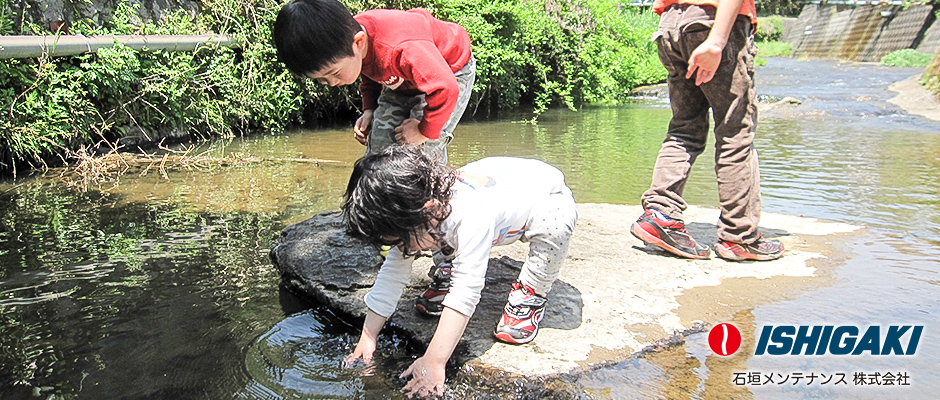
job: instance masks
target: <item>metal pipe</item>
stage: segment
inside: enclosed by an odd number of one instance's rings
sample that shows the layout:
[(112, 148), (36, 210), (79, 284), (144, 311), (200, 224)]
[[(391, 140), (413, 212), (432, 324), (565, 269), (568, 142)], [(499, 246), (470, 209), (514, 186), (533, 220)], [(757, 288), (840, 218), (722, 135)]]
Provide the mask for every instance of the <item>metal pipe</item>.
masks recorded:
[(137, 50), (193, 51), (200, 47), (211, 43), (225, 47), (238, 47), (239, 43), (229, 36), (225, 35), (114, 35), (102, 36), (60, 35), (58, 36), (0, 36), (0, 59), (17, 58), (31, 58), (46, 55), (53, 57), (75, 55), (94, 52), (102, 48), (111, 47), (118, 42)]

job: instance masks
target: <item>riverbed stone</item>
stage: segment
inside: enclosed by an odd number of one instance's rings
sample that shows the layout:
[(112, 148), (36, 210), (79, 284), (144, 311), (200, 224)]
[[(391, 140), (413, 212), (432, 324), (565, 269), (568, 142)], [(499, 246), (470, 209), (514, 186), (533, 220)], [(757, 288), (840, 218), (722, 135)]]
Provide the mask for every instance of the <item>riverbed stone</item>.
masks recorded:
[[(493, 248), (481, 301), (454, 355), (455, 362), (467, 366), (462, 371), (501, 371), (514, 375), (533, 377), (586, 371), (611, 362), (623, 361), (646, 348), (671, 341), (681, 332), (699, 331), (704, 326), (716, 323), (721, 314), (708, 299), (697, 301), (701, 307), (686, 307), (680, 318), (680, 296), (694, 288), (722, 285), (726, 280), (747, 279), (772, 287), (776, 278), (797, 277), (813, 279), (820, 265), (825, 265), (835, 241), (860, 227), (782, 214), (763, 214), (761, 228), (765, 236), (781, 239), (788, 249), (784, 258), (766, 262), (730, 262), (720, 259), (692, 260), (676, 257), (646, 245), (629, 234), (629, 227), (642, 211), (640, 206), (601, 204), (578, 204), (579, 218), (564, 267), (550, 294), (546, 312), (537, 340), (519, 347), (494, 341), (492, 331), (528, 250), (526, 242)], [(344, 236), (339, 212), (328, 212), (286, 228), (271, 254), (288, 287), (351, 316), (361, 318), (367, 311), (361, 297), (367, 293), (382, 260), (378, 251)], [(401, 329), (421, 343), (428, 343), (436, 327), (436, 319), (419, 316), (413, 309), (414, 299), (426, 288), (431, 260), (423, 257), (415, 263), (411, 281), (389, 323)], [(717, 242), (715, 222), (718, 218), (718, 209), (692, 206), (684, 214), (689, 232), (704, 244)]]
[(281, 233), (277, 243), (270, 253), (272, 259), (287, 286), (332, 308), (356, 316), (364, 315), (365, 305), (362, 299), (374, 282), (375, 277), (384, 258), (376, 248), (349, 236), (344, 232), (342, 219), (339, 210), (319, 214), (312, 218), (286, 227)]

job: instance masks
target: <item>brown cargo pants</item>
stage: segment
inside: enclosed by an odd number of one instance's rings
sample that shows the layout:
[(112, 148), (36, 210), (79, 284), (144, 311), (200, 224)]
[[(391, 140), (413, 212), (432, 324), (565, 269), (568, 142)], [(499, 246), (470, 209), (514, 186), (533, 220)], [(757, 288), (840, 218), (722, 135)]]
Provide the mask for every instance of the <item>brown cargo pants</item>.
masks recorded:
[(709, 6), (673, 5), (661, 14), (659, 29), (652, 38), (657, 42), (660, 60), (668, 71), (668, 85), (673, 116), (669, 124), (667, 136), (659, 152), (653, 174), (651, 187), (641, 196), (644, 208), (658, 210), (670, 218), (682, 220), (682, 212), (689, 206), (681, 197), (692, 165), (704, 149), (709, 135), (708, 110), (712, 110), (715, 127), (715, 167), (721, 211), (717, 225), (719, 238), (735, 242), (750, 242), (755, 240), (761, 211), (760, 177), (757, 153), (753, 145), (757, 118), (756, 95), (754, 84), (754, 59), (756, 51), (753, 41), (752, 24), (747, 16), (738, 16), (722, 54), (722, 60), (712, 80), (696, 87), (694, 79), (685, 79), (690, 55), (707, 37), (714, 19), (715, 8)]

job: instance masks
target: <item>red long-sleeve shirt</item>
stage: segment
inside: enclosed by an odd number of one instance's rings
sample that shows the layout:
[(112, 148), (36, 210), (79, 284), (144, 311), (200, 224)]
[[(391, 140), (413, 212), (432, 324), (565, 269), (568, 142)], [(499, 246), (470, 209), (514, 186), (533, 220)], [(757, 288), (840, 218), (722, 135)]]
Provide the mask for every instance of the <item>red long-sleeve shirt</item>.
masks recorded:
[(466, 30), (458, 24), (437, 19), (424, 9), (404, 10), (375, 9), (358, 14), (354, 17), (364, 28), (369, 40), (367, 54), (362, 64), (360, 89), (364, 110), (375, 109), (383, 86), (392, 90), (420, 92), (425, 93), (427, 102), (422, 120), (419, 125), (420, 133), (430, 139), (437, 139), (456, 106), (459, 90), (455, 73), (465, 66), (471, 56), (470, 38)]

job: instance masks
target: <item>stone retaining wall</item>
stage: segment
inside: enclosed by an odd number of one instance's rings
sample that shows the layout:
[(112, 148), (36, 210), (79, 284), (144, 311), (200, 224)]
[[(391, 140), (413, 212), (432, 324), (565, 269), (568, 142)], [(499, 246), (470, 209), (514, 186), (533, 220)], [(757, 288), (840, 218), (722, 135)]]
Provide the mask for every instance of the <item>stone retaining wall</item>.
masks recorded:
[[(31, 24), (48, 31), (43, 33), (54, 33), (61, 27), (64, 33), (68, 33), (68, 27), (77, 20), (85, 19), (93, 21), (100, 25), (110, 20), (112, 11), (120, 4), (126, 4), (132, 7), (138, 7), (136, 15), (140, 18), (140, 22), (153, 21), (158, 21), (167, 13), (182, 9), (192, 12), (199, 12), (201, 8), (201, 2), (197, 0), (9, 0), (9, 10), (16, 24), (15, 29), (20, 30), (20, 23)], [(23, 29), (28, 35), (29, 29)]]
[(935, 23), (936, 19), (935, 13), (940, 6), (924, 4), (906, 7), (885, 5), (823, 5), (811, 4), (805, 6), (800, 16), (784, 33), (784, 40), (793, 45), (795, 57), (818, 58), (876, 62), (890, 52), (902, 49), (913, 48), (924, 53), (935, 54), (940, 47), (940, 23)]

